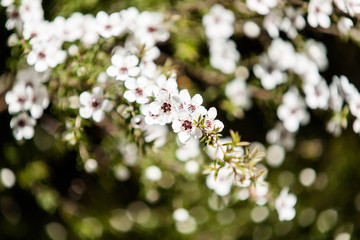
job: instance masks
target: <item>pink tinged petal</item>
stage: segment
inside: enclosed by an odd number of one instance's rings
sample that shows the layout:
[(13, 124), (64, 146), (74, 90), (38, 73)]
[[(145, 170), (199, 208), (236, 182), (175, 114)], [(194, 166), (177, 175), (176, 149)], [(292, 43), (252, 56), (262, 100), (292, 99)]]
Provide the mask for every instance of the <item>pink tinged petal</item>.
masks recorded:
[(99, 109), (97, 110), (93, 113), (92, 118), (93, 118), (95, 122), (100, 122), (104, 119), (105, 115), (102, 109)]
[(89, 92), (84, 92), (80, 94), (79, 100), (82, 105), (87, 106), (91, 105), (92, 96), (91, 95)]
[(105, 99), (102, 104), (101, 109), (104, 111), (108, 112), (112, 110), (114, 106), (114, 103), (111, 101), (107, 99)]
[(107, 68), (106, 73), (111, 77), (116, 77), (117, 75), (117, 71), (115, 67), (113, 66), (111, 66)]
[(128, 90), (124, 93), (124, 98), (128, 100), (129, 102), (133, 102), (136, 101), (136, 97), (134, 93), (132, 91)]
[(103, 89), (100, 87), (97, 87), (93, 88), (92, 92), (92, 96), (97, 99), (100, 99), (101, 100), (103, 96)]
[(93, 109), (89, 106), (84, 106), (86, 107), (82, 107), (79, 109), (79, 113), (81, 117), (85, 119), (89, 119), (92, 115), (93, 113)]
[(199, 106), (203, 103), (203, 99), (201, 95), (200, 94), (196, 94), (192, 99), (192, 101), (195, 105)]
[(174, 120), (172, 123), (172, 127), (175, 133), (177, 133), (181, 131), (181, 122), (178, 120)]
[(185, 143), (190, 139), (190, 135), (186, 132), (184, 132), (182, 131), (178, 133), (178, 137), (181, 143)]
[(24, 139), (31, 139), (34, 135), (34, 128), (31, 126), (26, 126), (21, 130), (22, 132), (22, 136), (23, 134)]

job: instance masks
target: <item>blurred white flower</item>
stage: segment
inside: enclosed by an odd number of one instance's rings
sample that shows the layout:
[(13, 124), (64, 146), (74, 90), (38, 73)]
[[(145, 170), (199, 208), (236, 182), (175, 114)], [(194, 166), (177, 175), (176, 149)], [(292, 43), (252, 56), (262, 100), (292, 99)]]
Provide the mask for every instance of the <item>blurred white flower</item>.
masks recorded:
[(9, 5), (13, 4), (14, 0), (1, 0), (1, 6), (6, 7), (11, 6)]
[(305, 49), (306, 53), (313, 62), (315, 62), (321, 72), (327, 69), (328, 65), (327, 51), (326, 47), (323, 43), (316, 41), (313, 39), (308, 39), (305, 44)]
[(79, 110), (80, 116), (83, 118), (88, 119), (92, 117), (95, 122), (100, 122), (104, 119), (105, 115), (104, 112), (107, 112), (112, 110), (113, 106), (113, 102), (107, 99), (104, 99), (103, 94), (103, 89), (100, 87), (97, 87), (93, 88), (92, 93), (86, 92), (81, 93), (79, 99), (81, 106)]
[(277, 122), (274, 128), (270, 129), (268, 132), (266, 136), (266, 141), (271, 144), (276, 144), (285, 147), (288, 151), (292, 150), (295, 144), (295, 137), (293, 133), (286, 130), (281, 122)]
[(251, 10), (257, 12), (258, 14), (265, 15), (269, 13), (271, 8), (273, 8), (278, 4), (278, 0), (247, 0), (246, 3), (247, 7)]
[(225, 196), (229, 194), (234, 180), (234, 174), (233, 169), (228, 165), (230, 164), (225, 163), (225, 166), (221, 168), (218, 172), (217, 178), (215, 180), (215, 170), (213, 171), (209, 174), (208, 175), (206, 179), (206, 184), (208, 188), (214, 190), (215, 193), (220, 196)]
[(251, 21), (247, 21), (243, 26), (243, 30), (245, 35), (250, 38), (255, 38), (259, 37), (260, 33), (261, 33), (261, 29), (259, 27), (255, 22)]
[(124, 92), (124, 98), (128, 100), (130, 102), (135, 102), (135, 101), (140, 104), (144, 104), (148, 102), (149, 101), (149, 97), (152, 96), (152, 86), (148, 79), (143, 76), (141, 76), (136, 79), (132, 78), (128, 78), (125, 82), (125, 86), (128, 90)]
[(277, 112), (279, 119), (283, 121), (284, 126), (289, 132), (294, 132), (298, 130), (300, 124), (304, 124), (308, 123), (309, 119), (309, 114), (306, 110), (306, 106), (296, 87), (292, 87), (284, 94), (282, 99), (282, 104), (278, 107)]
[(282, 221), (289, 221), (293, 219), (295, 217), (296, 213), (294, 207), (296, 203), (297, 199), (295, 195), (294, 194), (290, 194), (288, 193), (289, 189), (287, 188), (283, 188), (280, 193), (280, 195), (276, 198), (275, 203), (275, 207), (279, 215), (279, 220)]
[(282, 21), (281, 26), (281, 30), (285, 32), (289, 38), (294, 39), (298, 34), (298, 30), (302, 30), (305, 28), (306, 22), (303, 16), (303, 14), (302, 9), (296, 9), (292, 7), (288, 7), (284, 10), (286, 15)]
[(211, 8), (209, 12), (203, 17), (202, 22), (205, 27), (206, 35), (209, 39), (224, 39), (228, 38), (232, 35), (234, 30), (233, 25), (234, 19), (235, 21), (235, 16), (233, 12), (224, 8), (222, 5), (218, 4), (214, 4)]
[(23, 112), (16, 116), (12, 118), (10, 122), (10, 126), (13, 130), (13, 134), (16, 140), (27, 139), (31, 139), (34, 135), (34, 127), (36, 123), (36, 120), (32, 118), (26, 113)]
[(240, 57), (240, 53), (237, 51), (235, 42), (234, 41), (225, 39), (225, 40), (221, 39), (223, 40), (216, 40), (210, 41), (210, 63), (212, 67), (221, 71), (226, 74), (230, 74), (233, 73), (236, 69), (237, 62), (239, 61)]
[(246, 110), (250, 108), (252, 104), (251, 99), (251, 90), (247, 85), (245, 80), (240, 78), (236, 78), (227, 84), (225, 88), (225, 94), (229, 99), (234, 106), (241, 107), (241, 108)]
[(343, 35), (347, 35), (350, 30), (354, 25), (353, 21), (349, 18), (345, 17), (340, 17), (340, 18), (337, 23), (337, 27), (340, 33), (345, 34)]
[(282, 12), (280, 11), (272, 11), (264, 17), (263, 26), (271, 38), (275, 38), (279, 37), (279, 30), (281, 26), (282, 20), (282, 16), (281, 18)]
[(138, 67), (139, 59), (134, 55), (130, 55), (124, 56), (116, 53), (112, 56), (111, 61), (112, 64), (106, 71), (107, 74), (112, 77), (115, 77), (116, 80), (124, 81), (130, 77), (136, 77), (140, 72), (140, 68)]
[(269, 57), (266, 55), (261, 55), (259, 63), (254, 65), (253, 70), (255, 76), (259, 78), (264, 89), (268, 90), (272, 90), (273, 89), (278, 85), (283, 83), (286, 81), (286, 77), (285, 73), (278, 69), (275, 62), (271, 61)]
[(347, 13), (352, 17), (355, 15), (360, 13), (360, 0), (334, 0), (334, 2), (339, 9), (345, 13)]
[(167, 40), (171, 36), (167, 28), (163, 22), (163, 15), (158, 12), (153, 12), (143, 11), (136, 19), (136, 27), (134, 30), (134, 36), (141, 44), (145, 44), (147, 46), (154, 46), (158, 42), (163, 42)]
[(151, 181), (156, 181), (160, 180), (162, 176), (162, 172), (160, 168), (156, 166), (152, 165), (154, 166), (150, 166), (146, 168), (145, 173), (145, 177)]
[(323, 28), (329, 28), (331, 24), (331, 21), (329, 16), (332, 14), (333, 10), (332, 5), (332, 1), (330, 0), (310, 0), (308, 7), (308, 13), (307, 20), (310, 26), (314, 28), (318, 27), (319, 26)]
[(305, 84), (303, 88), (305, 93), (305, 100), (307, 105), (312, 109), (321, 109), (325, 110), (328, 108), (329, 104), (330, 93), (329, 88), (325, 80), (323, 78), (317, 85), (307, 84)]
[(123, 23), (120, 13), (116, 12), (109, 15), (105, 12), (103, 11), (99, 11), (101, 12), (98, 12), (95, 19), (97, 24), (96, 26), (99, 34), (100, 35), (105, 38), (109, 38), (115, 36), (119, 36), (125, 33), (126, 26)]
[(283, 71), (294, 66), (295, 64), (296, 59), (295, 50), (293, 46), (290, 42), (282, 40), (281, 38), (277, 38), (273, 40), (272, 40), (271, 44), (268, 49), (268, 55), (271, 61), (273, 61), (279, 69)]
[(197, 157), (200, 153), (199, 139), (191, 138), (185, 144), (180, 142), (178, 144), (179, 146), (175, 153), (178, 160), (179, 159), (181, 161), (186, 161), (193, 158)]

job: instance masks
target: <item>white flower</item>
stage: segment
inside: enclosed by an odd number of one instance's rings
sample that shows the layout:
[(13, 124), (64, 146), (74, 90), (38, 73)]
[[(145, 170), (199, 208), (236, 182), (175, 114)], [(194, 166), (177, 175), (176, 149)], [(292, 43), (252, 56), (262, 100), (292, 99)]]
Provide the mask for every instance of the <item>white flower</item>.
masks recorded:
[(165, 91), (171, 95), (173, 96), (178, 94), (178, 87), (176, 79), (176, 75), (175, 73), (171, 73), (166, 76), (164, 74), (160, 74), (156, 79), (156, 84), (154, 87), (153, 92), (154, 90), (154, 95), (156, 96), (160, 93), (164, 91)]
[(303, 87), (305, 94), (306, 95), (305, 100), (308, 106), (312, 109), (321, 109), (325, 110), (328, 108), (329, 104), (330, 92), (326, 82), (323, 78), (317, 85), (307, 84)]
[(99, 40), (99, 35), (96, 26), (97, 26), (96, 21), (93, 15), (88, 14), (84, 16), (80, 13), (76, 16), (82, 19), (82, 23), (81, 27), (82, 33), (80, 40), (86, 45), (92, 45), (98, 42)]
[(124, 23), (124, 27), (125, 25), (128, 29), (129, 30), (133, 32), (135, 31), (137, 26), (136, 22), (139, 15), (139, 10), (134, 7), (130, 7), (127, 9), (121, 10), (120, 13), (122, 19)]
[(225, 9), (222, 5), (218, 4), (214, 4), (211, 8), (208, 14), (204, 15), (202, 22), (205, 27), (206, 32), (206, 36), (210, 39), (224, 39), (228, 38), (232, 35), (234, 30), (233, 26), (232, 26), (235, 19), (234, 13), (232, 11)]
[(235, 42), (231, 40), (214, 40), (210, 42), (210, 63), (212, 67), (221, 71), (226, 74), (230, 74), (234, 72), (236, 68), (236, 65), (240, 58), (240, 53), (237, 51)]
[(124, 81), (130, 77), (135, 77), (140, 73), (140, 69), (138, 66), (139, 60), (135, 55), (131, 55), (123, 56), (119, 54), (114, 54), (111, 59), (112, 66), (109, 67), (106, 71), (107, 74), (112, 77), (115, 77), (116, 80)]
[(154, 146), (158, 148), (162, 147), (166, 142), (167, 140), (168, 128), (167, 126), (155, 125), (146, 125), (145, 130), (145, 142), (154, 142)]
[(269, 90), (273, 89), (278, 85), (284, 83), (286, 80), (285, 74), (280, 70), (278, 68), (275, 63), (271, 61), (267, 55), (263, 55), (260, 59), (260, 63), (254, 65), (253, 70), (254, 74), (259, 78), (264, 89)]
[(21, 111), (28, 110), (29, 108), (29, 101), (28, 90), (26, 86), (22, 84), (16, 84), (11, 91), (7, 92), (6, 97), (5, 95), (5, 100), (8, 105), (8, 110), (10, 114), (15, 114)]
[(258, 14), (265, 15), (269, 13), (271, 8), (273, 8), (278, 4), (278, 0), (247, 0), (246, 3), (247, 7), (251, 10), (257, 12)]
[(32, 118), (26, 113), (20, 113), (20, 114), (16, 116), (11, 119), (10, 125), (13, 130), (13, 134), (16, 140), (27, 139), (31, 139), (34, 135), (34, 127), (36, 123), (36, 120)]
[(305, 47), (307, 55), (309, 56), (311, 60), (313, 60), (321, 71), (322, 71), (326, 70), (328, 66), (327, 51), (326, 47), (323, 43), (316, 41), (313, 39), (308, 39), (305, 44)]
[(329, 16), (331, 15), (333, 10), (332, 5), (332, 1), (330, 0), (311, 0), (308, 7), (308, 13), (307, 20), (310, 26), (314, 28), (318, 27), (319, 26), (323, 28), (329, 28), (331, 24), (331, 21)]
[(200, 138), (202, 135), (202, 133), (200, 129), (196, 127), (196, 126), (191, 118), (186, 118), (182, 119), (174, 119), (172, 123), (173, 132), (178, 133), (178, 137), (180, 142), (185, 144), (190, 138), (191, 137)]
[(251, 89), (247, 87), (246, 82), (246, 81), (240, 78), (235, 78), (225, 86), (225, 94), (229, 99), (234, 106), (240, 107), (246, 110), (250, 108), (252, 104), (251, 99)]
[(341, 112), (343, 106), (344, 100), (340, 93), (339, 87), (337, 83), (337, 79), (339, 82), (339, 79), (335, 76), (334, 75), (333, 80), (329, 87), (330, 93), (330, 107), (333, 111), (338, 113)]
[(284, 127), (281, 122), (278, 122), (275, 126), (275, 127), (268, 131), (268, 133), (266, 135), (266, 141), (271, 144), (276, 144), (282, 146), (284, 146), (288, 151), (292, 150), (295, 144), (295, 142), (294, 133), (287, 131)]
[(95, 19), (97, 24), (97, 30), (99, 34), (100, 35), (105, 38), (109, 38), (114, 36), (118, 36), (122, 35), (125, 31), (125, 26), (122, 21), (120, 13), (113, 13), (110, 15), (103, 11), (99, 11), (101, 12), (98, 12)]
[(289, 7), (285, 9), (286, 16), (282, 21), (281, 26), (281, 30), (287, 33), (287, 36), (292, 39), (296, 37), (298, 34), (297, 30), (301, 30), (305, 28), (306, 23), (305, 20), (302, 15), (303, 13), (301, 9), (295, 9), (291, 7)]
[(338, 8), (345, 13), (348, 13), (352, 18), (355, 14), (359, 14), (360, 12), (360, 0), (334, 0), (335, 3)]
[(6, 7), (11, 6), (9, 5), (13, 4), (14, 0), (1, 0), (1, 6)]
[(247, 21), (243, 26), (243, 30), (245, 35), (250, 38), (255, 38), (259, 37), (260, 33), (261, 33), (261, 29), (259, 27), (255, 22), (251, 21)]
[(190, 138), (185, 144), (178, 142), (179, 147), (176, 151), (176, 157), (181, 161), (186, 161), (193, 158), (197, 157), (200, 153), (200, 151), (199, 140), (198, 140), (194, 138)]
[[(163, 125), (167, 124), (172, 122), (177, 113), (175, 108), (176, 104), (172, 97), (167, 91), (163, 90), (157, 94), (156, 99), (156, 100), (150, 103), (149, 106), (149, 112), (146, 114), (144, 111), (143, 114), (148, 115), (152, 116), (150, 117), (156, 116), (152, 119), (155, 119), (153, 123)], [(148, 120), (150, 119), (145, 118), (145, 120), (147, 124), (151, 124), (152, 123)]]
[(312, 60), (306, 55), (302, 53), (296, 53), (295, 58), (296, 63), (292, 68), (292, 69), (296, 74), (300, 75), (305, 84), (311, 84), (315, 85), (319, 83), (321, 79), (321, 76), (320, 76), (318, 67), (314, 61)]
[(356, 87), (351, 83), (349, 81), (347, 77), (343, 75), (339, 76), (341, 77), (334, 76), (333, 79), (333, 80), (336, 84), (340, 95), (349, 103), (353, 97), (355, 97), (359, 95), (359, 93)]
[(81, 104), (81, 106), (79, 112), (81, 117), (87, 119), (91, 118), (92, 117), (94, 121), (99, 122), (101, 122), (104, 118), (105, 117), (104, 112), (106, 112), (110, 111), (113, 107), (113, 102), (109, 101), (108, 99), (104, 99), (103, 94), (103, 90), (99, 87), (98, 87), (93, 88), (91, 95), (89, 92), (84, 92), (80, 94), (79, 100)]
[(194, 95), (191, 99), (191, 97), (187, 89), (184, 89), (180, 91), (178, 96), (174, 96), (174, 99), (177, 103), (177, 110), (186, 116), (194, 116), (199, 113), (198, 112), (200, 107), (203, 102), (202, 96), (199, 94)]
[(341, 33), (345, 35), (350, 31), (351, 27), (355, 26), (354, 25), (353, 21), (349, 18), (345, 17), (340, 17), (339, 21), (338, 19), (337, 27), (340, 32)]
[(354, 95), (350, 100), (349, 103), (350, 111), (354, 117), (360, 118), (360, 94), (356, 94), (358, 95)]
[(225, 166), (221, 168), (218, 172), (216, 179), (215, 178), (215, 170), (210, 173), (207, 177), (206, 180), (206, 184), (208, 188), (214, 190), (217, 195), (221, 196), (225, 196), (229, 194), (234, 180), (234, 174), (233, 170), (228, 163), (225, 163)]
[(62, 40), (62, 41), (73, 42), (81, 38), (83, 33), (82, 26), (84, 20), (84, 16), (83, 15), (78, 13), (73, 13), (69, 18), (65, 19), (64, 17), (60, 16), (56, 17), (52, 23), (53, 26), (56, 30), (55, 34), (56, 34), (58, 38)]
[(6, 14), (8, 19), (6, 22), (5, 26), (7, 30), (12, 30), (16, 28), (19, 32), (20, 31), (22, 27), (22, 23), (20, 17), (17, 7), (14, 5), (9, 5), (6, 10)]
[(41, 0), (22, 0), (19, 8), (19, 12), (22, 20), (24, 23), (28, 23), (30, 22), (33, 24), (35, 24), (41, 21), (43, 21), (44, 17), (44, 13), (41, 3), (42, 5)]
[(31, 89), (31, 91), (28, 91), (29, 95), (29, 102), (30, 100), (29, 106), (30, 104), (29, 108), (31, 116), (36, 119), (40, 118), (43, 114), (43, 110), (47, 108), (49, 104), (48, 92), (46, 87), (45, 86), (41, 86), (41, 87)]
[(298, 91), (294, 86), (283, 95), (282, 104), (278, 107), (277, 112), (279, 119), (283, 121), (284, 126), (289, 132), (294, 132), (298, 130), (300, 124), (304, 124), (308, 123), (309, 119), (309, 115), (306, 110), (306, 106)]
[(161, 13), (144, 11), (137, 17), (136, 22), (136, 28), (134, 34), (135, 37), (139, 42), (148, 46), (152, 46), (156, 44), (156, 42), (163, 42), (167, 40), (171, 36), (168, 30), (165, 26), (163, 22), (163, 16)]
[(34, 69), (39, 72), (43, 72), (47, 70), (49, 68), (53, 68), (64, 61), (66, 56), (66, 52), (57, 48), (56, 46), (51, 45), (45, 46), (38, 44), (36, 44), (33, 48), (31, 52), (29, 54), (27, 58), (27, 63), (30, 65), (34, 65)]
[(281, 14), (282, 16), (282, 12), (280, 11), (272, 11), (264, 17), (263, 26), (271, 38), (275, 38), (279, 37), (279, 29), (281, 25), (282, 19)]
[(149, 97), (152, 96), (152, 85), (149, 84), (151, 84), (147, 78), (143, 76), (141, 76), (136, 79), (132, 78), (128, 78), (125, 82), (125, 86), (128, 90), (124, 92), (124, 98), (128, 100), (130, 102), (135, 102), (135, 101), (140, 104), (144, 104), (148, 102), (149, 101)]
[(353, 123), (353, 131), (358, 134), (360, 133), (360, 120), (358, 117)]
[(216, 132), (220, 132), (223, 130), (224, 126), (224, 124), (219, 120), (217, 120), (215, 119), (217, 115), (217, 111), (215, 107), (211, 107), (204, 115), (204, 124), (208, 129), (206, 130), (213, 130), (217, 129), (218, 131)]
[(271, 61), (272, 61), (276, 64), (279, 69), (283, 71), (294, 66), (296, 58), (295, 57), (295, 50), (292, 44), (279, 38), (272, 40), (271, 44), (268, 49), (268, 55)]
[(290, 194), (288, 193), (289, 189), (287, 188), (283, 188), (278, 197), (276, 198), (275, 203), (275, 207), (279, 215), (279, 220), (282, 221), (289, 221), (293, 219), (295, 217), (296, 213), (294, 207), (296, 203), (297, 199), (295, 195), (294, 194)]

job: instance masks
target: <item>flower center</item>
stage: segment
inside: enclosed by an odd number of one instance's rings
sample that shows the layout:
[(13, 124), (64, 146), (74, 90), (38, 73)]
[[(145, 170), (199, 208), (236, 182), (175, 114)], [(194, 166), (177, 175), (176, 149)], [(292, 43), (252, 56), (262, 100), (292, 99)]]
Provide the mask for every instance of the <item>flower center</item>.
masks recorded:
[(162, 109), (164, 113), (170, 112), (171, 110), (171, 104), (167, 103), (163, 103), (162, 107), (161, 105), (161, 109)]
[(138, 96), (142, 96), (143, 94), (143, 90), (141, 88), (137, 88), (136, 87), (135, 92)]
[(147, 31), (148, 29), (148, 32), (152, 33), (156, 31), (157, 29), (155, 27), (149, 26), (151, 27), (148, 27)]
[(100, 100), (96, 99), (93, 99), (91, 103), (92, 107), (94, 108), (98, 108), (99, 107), (101, 103)]
[(22, 128), (26, 126), (26, 121), (24, 119), (20, 119), (17, 124), (18, 126), (18, 127)]
[(205, 126), (209, 127), (210, 129), (212, 125), (212, 122), (209, 120), (206, 120), (205, 122)]
[(41, 51), (38, 55), (38, 58), (41, 59), (45, 59), (46, 55), (42, 52)]
[(121, 67), (119, 71), (121, 72), (119, 73), (126, 74), (127, 74), (128, 70), (126, 67)]
[(191, 121), (187, 120), (185, 120), (182, 124), (182, 128), (186, 131), (187, 130), (191, 130), (193, 126)]
[(193, 113), (196, 109), (197, 108), (193, 105), (191, 105), (188, 107), (188, 111), (191, 113)]

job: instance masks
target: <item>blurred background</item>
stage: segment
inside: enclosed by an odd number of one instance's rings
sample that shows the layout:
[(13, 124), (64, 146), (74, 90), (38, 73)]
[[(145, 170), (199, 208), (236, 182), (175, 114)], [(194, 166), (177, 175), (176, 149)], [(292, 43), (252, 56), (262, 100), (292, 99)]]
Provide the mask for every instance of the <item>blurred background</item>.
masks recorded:
[[(7, 45), (7, 39), (11, 33), (4, 28), (6, 20), (5, 9), (1, 7), (0, 70), (1, 79), (0, 88), (0, 239), (50, 239), (54, 240), (79, 239), (219, 239), (227, 240), (238, 239), (266, 240), (271, 239), (330, 239), (343, 240), (360, 239), (360, 182), (359, 153), (360, 139), (350, 127), (337, 138), (326, 131), (327, 112), (311, 111), (311, 124), (300, 128), (294, 149), (286, 153), (284, 160), (279, 162), (281, 153), (275, 153), (275, 159), (264, 159), (262, 163), (269, 170), (266, 180), (270, 183), (272, 191), (278, 194), (282, 187), (290, 186), (290, 192), (297, 195), (296, 218), (288, 222), (280, 222), (274, 209), (267, 206), (259, 206), (245, 193), (235, 189), (229, 197), (221, 198), (206, 186), (206, 176), (202, 175), (202, 167), (211, 161), (203, 154), (193, 159), (196, 164), (192, 166), (177, 159), (175, 153), (177, 148), (174, 135), (168, 136), (168, 144), (157, 150), (141, 152), (124, 131), (120, 137), (109, 136), (100, 126), (89, 126), (85, 130), (92, 145), (91, 150), (99, 164), (97, 171), (86, 170), (75, 148), (54, 136), (50, 128), (58, 126), (57, 120), (52, 117), (51, 106), (37, 126), (35, 137), (30, 141), (18, 142), (14, 139), (9, 124), (10, 118), (3, 98), (10, 84), (6, 77), (15, 59), (11, 59), (11, 50)], [(276, 121), (276, 107), (261, 99), (254, 99), (253, 107), (239, 116), (227, 108), (223, 91), (225, 82), (231, 81), (216, 71), (200, 72), (199, 67), (208, 66), (206, 39), (203, 32), (194, 37), (192, 26), (196, 24), (200, 26), (202, 14), (206, 13), (215, 1), (200, 1), (130, 0), (126, 1), (98, 0), (47, 0), (43, 3), (46, 19), (52, 20), (57, 14), (67, 17), (76, 11), (95, 14), (102, 9), (110, 13), (134, 6), (140, 10), (167, 11), (186, 16), (176, 24), (185, 28), (180, 33), (175, 31), (170, 41), (158, 46), (163, 54), (158, 61), (170, 56), (180, 72), (179, 87), (190, 89), (191, 93), (202, 93), (205, 107), (215, 106), (219, 109), (218, 116), (225, 124), (224, 134), (231, 129), (239, 132), (246, 141), (257, 142), (266, 151), (266, 134)], [(305, 36), (313, 38), (324, 43), (328, 50), (329, 68), (322, 74), (329, 82), (334, 75), (344, 74), (359, 88), (360, 70), (357, 63), (360, 59), (359, 45), (352, 41), (344, 41), (335, 36), (307, 28), (303, 31)], [(259, 41), (235, 34), (233, 38), (243, 59), (262, 52), (265, 46)], [(151, 165), (157, 165), (162, 171), (159, 181), (150, 181), (143, 172)], [(173, 213), (178, 208), (185, 208), (187, 212), (178, 213), (180, 217), (189, 215), (186, 222), (177, 221)], [(224, 5), (232, 7), (233, 1), (223, 1)]]

